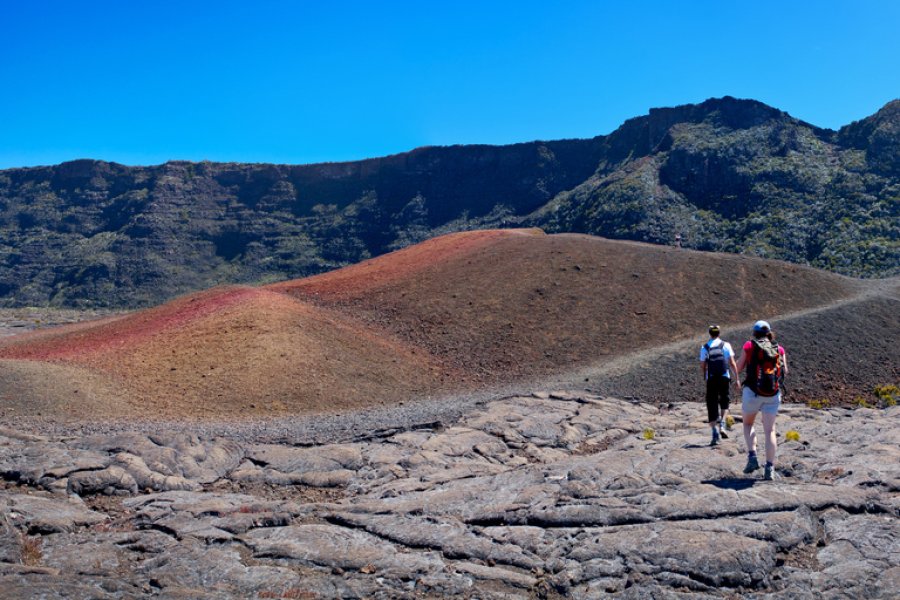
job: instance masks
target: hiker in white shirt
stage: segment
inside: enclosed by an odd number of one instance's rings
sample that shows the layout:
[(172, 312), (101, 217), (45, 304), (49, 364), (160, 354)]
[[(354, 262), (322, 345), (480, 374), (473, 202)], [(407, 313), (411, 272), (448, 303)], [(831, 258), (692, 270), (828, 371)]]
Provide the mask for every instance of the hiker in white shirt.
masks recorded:
[[(726, 420), (730, 403), (730, 387), (733, 381), (737, 382), (738, 372), (731, 345), (719, 338), (720, 330), (717, 325), (711, 325), (709, 329), (710, 340), (701, 347), (700, 353), (701, 371), (706, 382), (706, 401), (708, 412), (708, 421), (712, 431), (711, 447), (718, 445), (721, 439), (728, 439)], [(730, 369), (734, 374), (734, 380), (731, 376)]]

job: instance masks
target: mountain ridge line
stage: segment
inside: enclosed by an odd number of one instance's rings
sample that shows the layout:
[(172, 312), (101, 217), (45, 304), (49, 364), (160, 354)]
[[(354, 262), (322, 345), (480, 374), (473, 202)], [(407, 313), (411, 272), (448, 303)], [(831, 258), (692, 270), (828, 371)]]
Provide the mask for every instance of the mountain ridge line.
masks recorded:
[(0, 305), (91, 308), (133, 308), (155, 305), (181, 294), (225, 283), (254, 284), (294, 279), (347, 266), (448, 232), (481, 229), (537, 227), (551, 233), (574, 232), (667, 245), (679, 240), (686, 248), (776, 258), (854, 276), (877, 278), (900, 274), (900, 101), (893, 101), (872, 116), (835, 131), (818, 129), (759, 102), (726, 98), (650, 112), (630, 120), (605, 137), (508, 145), (427, 147), (400, 154), (356, 162), (291, 165), (171, 162), (152, 167), (131, 167), (88, 160), (0, 172)]

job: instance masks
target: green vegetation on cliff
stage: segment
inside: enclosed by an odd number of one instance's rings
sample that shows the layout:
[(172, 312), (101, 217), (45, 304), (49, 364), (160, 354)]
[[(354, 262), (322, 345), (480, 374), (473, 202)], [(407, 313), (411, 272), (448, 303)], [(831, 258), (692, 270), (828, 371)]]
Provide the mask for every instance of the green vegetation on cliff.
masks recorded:
[[(637, 151), (626, 160), (603, 166), (588, 181), (560, 195), (530, 218), (553, 231), (577, 231), (668, 244), (680, 233), (686, 246), (706, 250), (747, 253), (799, 263), (857, 276), (888, 276), (900, 272), (900, 100), (888, 105), (873, 117), (835, 132), (815, 128), (759, 103), (726, 99), (696, 106), (651, 111), (651, 116), (635, 120), (645, 130), (636, 136), (631, 121), (609, 137), (629, 135), (642, 138), (649, 134), (653, 150), (640, 155)], [(878, 140), (877, 153), (870, 148)]]

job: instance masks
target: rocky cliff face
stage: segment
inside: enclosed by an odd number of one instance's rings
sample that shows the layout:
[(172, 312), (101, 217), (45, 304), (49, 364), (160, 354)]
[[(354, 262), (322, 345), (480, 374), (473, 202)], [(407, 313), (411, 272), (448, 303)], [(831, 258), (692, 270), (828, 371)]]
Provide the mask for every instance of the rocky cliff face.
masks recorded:
[[(652, 112), (647, 118), (630, 121), (607, 139), (627, 157), (602, 170), (574, 189), (561, 194), (531, 218), (553, 231), (583, 231), (611, 237), (669, 243), (677, 232), (687, 245), (698, 249), (750, 253), (802, 263), (850, 275), (881, 276), (899, 272), (898, 219), (900, 215), (900, 188), (896, 166), (900, 151), (900, 102), (892, 102), (876, 115), (835, 132), (816, 128), (759, 103), (725, 99), (706, 102), (700, 105)], [(629, 149), (624, 145), (628, 140), (641, 140)]]
[(667, 244), (679, 233), (688, 247), (756, 254), (808, 264), (852, 275), (880, 276), (900, 273), (900, 101), (893, 102), (871, 117), (835, 132), (814, 127), (758, 102), (725, 98), (694, 105), (652, 110), (649, 115), (629, 120), (612, 134), (589, 139), (493, 146), (433, 147), (366, 161), (295, 166), (256, 164), (172, 162), (152, 167), (131, 167), (83, 159), (55, 166), (0, 171), (0, 305), (138, 306), (156, 303), (177, 294), (226, 282), (257, 282), (305, 276), (365, 259), (444, 232), (485, 227), (539, 226), (551, 231), (574, 231)]

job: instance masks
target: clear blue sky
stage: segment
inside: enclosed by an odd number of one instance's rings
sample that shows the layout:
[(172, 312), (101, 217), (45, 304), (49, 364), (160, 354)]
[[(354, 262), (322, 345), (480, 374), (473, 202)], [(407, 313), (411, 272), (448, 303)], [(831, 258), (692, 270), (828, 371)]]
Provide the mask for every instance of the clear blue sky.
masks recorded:
[(871, 114), (900, 93), (900, 1), (729, 2), (470, 1), (316, 1), (174, 2), (0, 0), (0, 168), (54, 163), (76, 158), (95, 158), (131, 164), (156, 164), (172, 159), (296, 163), (355, 159), (401, 152), (418, 146), (469, 143), (503, 144), (529, 140), (587, 137), (611, 132), (625, 119), (647, 113), (649, 108), (695, 102), (724, 95), (758, 99), (819, 126), (835, 128)]

